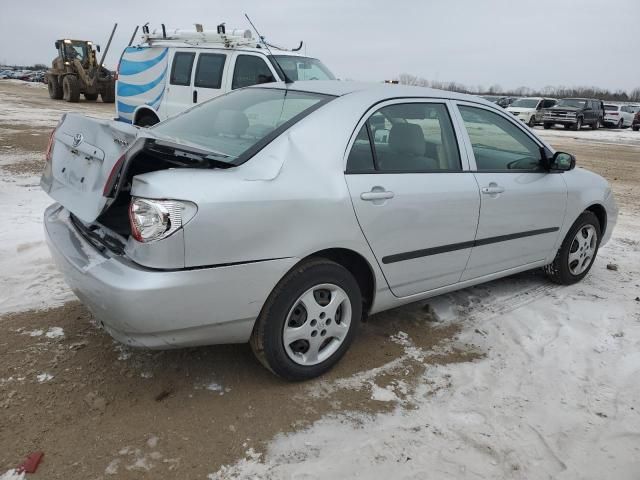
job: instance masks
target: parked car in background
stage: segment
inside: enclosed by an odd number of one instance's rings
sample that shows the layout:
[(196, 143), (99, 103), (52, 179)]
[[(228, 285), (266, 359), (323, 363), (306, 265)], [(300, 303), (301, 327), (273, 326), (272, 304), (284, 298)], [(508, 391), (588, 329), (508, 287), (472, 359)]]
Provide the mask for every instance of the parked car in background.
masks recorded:
[(57, 201), (44, 214), (45, 232), (53, 257), (71, 287), (111, 335), (128, 345), (159, 348), (249, 341), (258, 359), (274, 373), (291, 380), (310, 379), (328, 370), (343, 356), (355, 336), (361, 319), (373, 313), (541, 266), (552, 280), (565, 285), (578, 282), (589, 272), (600, 246), (611, 237), (618, 211), (609, 185), (603, 178), (585, 169), (574, 169), (575, 157), (556, 151), (508, 112), (474, 96), (408, 86), (329, 81), (262, 84), (229, 92), (145, 130), (120, 122), (67, 114), (51, 135), (41, 187)]
[(625, 105), (605, 104), (604, 107), (605, 111), (604, 124), (609, 127), (624, 128), (630, 127), (633, 123), (634, 115), (633, 109), (629, 106)]
[(493, 95), (486, 95), (480, 97), (495, 104), (496, 104), (502, 107), (502, 108), (506, 108), (510, 105), (515, 101), (517, 97), (513, 97)]
[(640, 130), (640, 109), (638, 109), (638, 111), (634, 114), (634, 118), (632, 123), (632, 127), (633, 131), (637, 131)]
[(506, 110), (511, 113), (523, 122), (533, 128), (537, 124), (541, 124), (542, 122), (544, 111), (557, 103), (557, 100), (548, 98), (536, 97), (525, 97), (516, 99)]
[(563, 125), (565, 129), (580, 130), (583, 125), (588, 125), (593, 129), (597, 129), (603, 126), (604, 118), (604, 105), (601, 100), (580, 98), (566, 98), (558, 101), (556, 105), (546, 110), (543, 116), (543, 125), (546, 130), (557, 124)]

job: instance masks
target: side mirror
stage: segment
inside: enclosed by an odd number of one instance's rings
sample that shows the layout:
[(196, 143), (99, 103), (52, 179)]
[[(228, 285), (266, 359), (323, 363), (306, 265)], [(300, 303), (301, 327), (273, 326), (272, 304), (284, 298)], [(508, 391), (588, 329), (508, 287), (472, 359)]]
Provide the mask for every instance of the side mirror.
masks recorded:
[(562, 171), (568, 171), (574, 169), (576, 164), (576, 160), (574, 156), (568, 153), (562, 152), (556, 152), (553, 156), (551, 160), (550, 167), (551, 170)]
[(60, 42), (58, 41), (56, 41), (55, 44), (55, 49), (58, 50), (59, 50), (60, 46)]
[(98, 53), (102, 50), (100, 50), (100, 45), (96, 45), (96, 49)]

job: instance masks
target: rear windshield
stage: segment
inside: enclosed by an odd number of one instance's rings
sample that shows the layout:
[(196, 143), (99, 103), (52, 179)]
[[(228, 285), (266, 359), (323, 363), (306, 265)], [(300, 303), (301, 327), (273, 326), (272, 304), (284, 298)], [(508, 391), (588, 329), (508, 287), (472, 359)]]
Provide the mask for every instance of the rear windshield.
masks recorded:
[(274, 138), (311, 112), (334, 97), (320, 94), (273, 88), (244, 88), (213, 99), (174, 117), (168, 119), (152, 128), (154, 134), (173, 139), (183, 144), (199, 147), (209, 152), (218, 160), (233, 164), (238, 164), (263, 147)]
[(524, 99), (519, 99), (515, 101), (511, 104), (511, 107), (530, 108), (536, 108), (538, 104), (541, 101), (538, 99), (530, 99), (522, 98)]
[(618, 111), (619, 107), (620, 106), (612, 105), (605, 105), (604, 108), (607, 111)]

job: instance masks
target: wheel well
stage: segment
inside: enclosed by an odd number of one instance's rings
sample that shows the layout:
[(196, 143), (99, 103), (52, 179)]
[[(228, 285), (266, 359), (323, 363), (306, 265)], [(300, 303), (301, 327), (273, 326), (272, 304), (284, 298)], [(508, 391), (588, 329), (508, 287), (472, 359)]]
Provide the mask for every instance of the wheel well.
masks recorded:
[(372, 269), (368, 262), (363, 256), (352, 250), (340, 248), (333, 248), (319, 251), (306, 258), (315, 258), (320, 257), (329, 259), (341, 265), (349, 271), (355, 278), (359, 285), (363, 299), (363, 320), (367, 315), (373, 303), (375, 291), (375, 277)]
[(601, 231), (601, 235), (605, 235), (604, 234), (606, 230), (607, 222), (606, 210), (602, 205), (598, 204), (594, 204), (587, 208), (586, 210), (591, 212), (595, 214), (599, 221)]
[(146, 117), (153, 118), (154, 118), (158, 121), (160, 120), (159, 119), (156, 113), (151, 110), (146, 108), (143, 108), (138, 110), (135, 114), (135, 117), (133, 123), (135, 126), (139, 120)]

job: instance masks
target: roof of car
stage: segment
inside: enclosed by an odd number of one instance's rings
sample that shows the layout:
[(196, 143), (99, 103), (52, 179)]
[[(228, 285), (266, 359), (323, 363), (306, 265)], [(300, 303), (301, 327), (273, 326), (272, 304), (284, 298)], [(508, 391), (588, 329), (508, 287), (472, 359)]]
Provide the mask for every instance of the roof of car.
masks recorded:
[(311, 81), (298, 81), (287, 84), (283, 82), (276, 82), (256, 85), (251, 88), (276, 88), (280, 89), (287, 88), (292, 90), (336, 96), (342, 96), (357, 92), (362, 92), (366, 91), (382, 100), (388, 98), (408, 97), (441, 98), (471, 101), (493, 106), (493, 104), (477, 96), (424, 87), (368, 82), (364, 82), (329, 80), (315, 80)]

